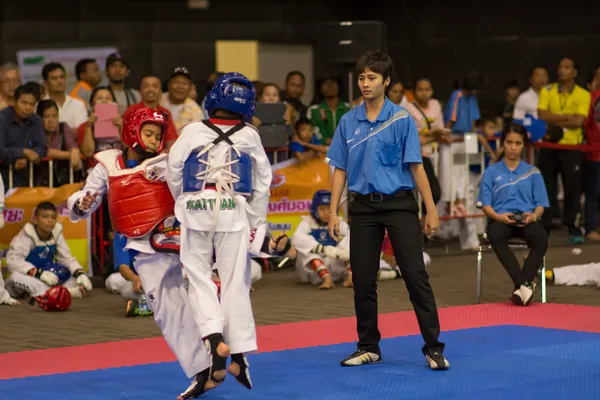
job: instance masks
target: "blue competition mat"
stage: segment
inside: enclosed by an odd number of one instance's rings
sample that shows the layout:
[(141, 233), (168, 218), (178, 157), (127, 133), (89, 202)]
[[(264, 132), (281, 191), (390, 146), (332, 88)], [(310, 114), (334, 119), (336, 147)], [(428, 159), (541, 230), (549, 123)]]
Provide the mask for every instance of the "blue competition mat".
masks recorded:
[[(360, 400), (407, 399), (600, 399), (600, 334), (506, 325), (493, 327), (444, 332), (441, 339), (447, 343), (446, 355), (452, 365), (448, 371), (430, 371), (420, 351), (423, 342), (419, 335), (382, 340), (383, 363), (360, 367), (341, 367), (338, 363), (355, 349), (355, 344), (342, 344), (251, 355), (250, 360), (254, 389), (248, 391), (229, 376), (223, 385), (201, 397), (209, 399), (267, 399), (272, 400), (321, 399)], [(0, 380), (0, 400), (64, 400), (137, 399), (152, 400), (173, 399), (189, 385), (177, 363), (156, 364), (47, 376)]]

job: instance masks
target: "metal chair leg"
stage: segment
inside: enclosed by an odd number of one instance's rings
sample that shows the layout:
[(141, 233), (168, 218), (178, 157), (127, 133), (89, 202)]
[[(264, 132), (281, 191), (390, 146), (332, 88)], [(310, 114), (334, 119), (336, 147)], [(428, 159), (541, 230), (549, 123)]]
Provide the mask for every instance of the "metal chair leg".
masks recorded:
[(479, 246), (477, 256), (477, 304), (480, 304), (481, 299), (482, 283), (482, 255), (483, 251), (482, 246)]
[(546, 268), (546, 260), (544, 256), (542, 263), (541, 271), (540, 275), (541, 293), (542, 303), (546, 303), (547, 301), (547, 287), (545, 274)]

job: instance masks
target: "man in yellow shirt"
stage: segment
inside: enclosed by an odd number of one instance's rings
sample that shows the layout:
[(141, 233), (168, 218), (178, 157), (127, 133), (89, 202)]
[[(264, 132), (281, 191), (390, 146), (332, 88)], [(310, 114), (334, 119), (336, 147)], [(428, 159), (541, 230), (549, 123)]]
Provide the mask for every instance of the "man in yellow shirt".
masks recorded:
[[(538, 117), (548, 123), (547, 131), (564, 132), (557, 144), (570, 145), (577, 145), (583, 143), (583, 135), (582, 128), (588, 115), (591, 99), (590, 93), (575, 83), (576, 78), (579, 68), (573, 59), (565, 57), (560, 60), (558, 71), (558, 82), (541, 89), (538, 107)], [(569, 244), (583, 243), (582, 231), (575, 225), (577, 215), (580, 211), (581, 180), (582, 164), (582, 152), (566, 149), (541, 149), (539, 157), (539, 168), (543, 175), (551, 206), (547, 209), (542, 218), (542, 223), (549, 232), (552, 225), (552, 214), (550, 210), (557, 209), (556, 182), (559, 171), (563, 179), (564, 192), (563, 223), (569, 228)]]

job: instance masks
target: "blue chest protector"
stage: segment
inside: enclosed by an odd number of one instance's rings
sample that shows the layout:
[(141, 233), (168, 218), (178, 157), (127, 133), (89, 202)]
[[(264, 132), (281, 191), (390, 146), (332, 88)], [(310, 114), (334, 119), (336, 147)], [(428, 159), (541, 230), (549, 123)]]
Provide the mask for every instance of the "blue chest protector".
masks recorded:
[(184, 164), (183, 175), (183, 192), (186, 193), (203, 191), (206, 187), (207, 183), (206, 181), (213, 167), (209, 163), (209, 153), (210, 149), (222, 141), (226, 141), (231, 146), (224, 161), (225, 167), (221, 168), (217, 173), (224, 177), (225, 181), (231, 183), (232, 190), (239, 195), (252, 196), (252, 163), (251, 158), (248, 154), (236, 151), (233, 143), (229, 137), (246, 126), (243, 122), (235, 126), (225, 133), (207, 119), (203, 123), (214, 131), (219, 135), (210, 146), (203, 146), (190, 153)]
[(56, 248), (56, 244), (52, 244), (48, 245), (44, 244), (45, 245), (38, 245), (32, 249), (27, 257), (26, 256), (26, 261), (32, 264), (37, 268), (41, 268), (49, 264), (53, 264), (55, 261), (57, 252)]
[(335, 246), (338, 244), (337, 243), (330, 235), (327, 227), (323, 228), (312, 229), (310, 233), (317, 241), (320, 244), (324, 246)]

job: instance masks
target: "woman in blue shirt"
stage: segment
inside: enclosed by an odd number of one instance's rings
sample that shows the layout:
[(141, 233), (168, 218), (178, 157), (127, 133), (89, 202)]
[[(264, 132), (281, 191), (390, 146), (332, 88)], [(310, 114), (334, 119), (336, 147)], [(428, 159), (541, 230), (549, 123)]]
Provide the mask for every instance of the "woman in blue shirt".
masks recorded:
[[(544, 180), (539, 170), (521, 159), (524, 145), (528, 139), (527, 132), (523, 126), (517, 123), (509, 123), (504, 129), (500, 140), (501, 150), (501, 160), (487, 168), (483, 176), (478, 197), (477, 205), (489, 219), (487, 231), (489, 241), (498, 258), (514, 282), (514, 290), (510, 300), (517, 305), (527, 305), (531, 302), (535, 288), (534, 279), (548, 247), (548, 238), (545, 229), (538, 222), (549, 203)], [(526, 241), (530, 251), (522, 270), (517, 259), (509, 247), (508, 240), (514, 237), (520, 237)]]
[[(388, 232), (396, 258), (412, 302), (425, 344), (422, 351), (431, 369), (446, 369), (450, 366), (443, 354), (444, 344), (439, 341), (440, 327), (436, 304), (422, 255), (422, 232), (429, 236), (439, 229), (439, 221), (427, 176), (422, 164), (421, 147), (415, 121), (407, 110), (393, 103), (385, 97), (385, 89), (390, 83), (392, 64), (390, 57), (378, 52), (367, 52), (360, 57), (356, 65), (358, 85), (365, 100), (361, 105), (351, 110), (342, 117), (331, 143), (326, 160), (334, 169), (330, 207), (329, 232), (332, 238), (339, 240), (340, 223), (337, 214), (341, 196), (347, 179), (348, 189), (355, 194), (349, 208), (350, 220), (350, 256), (355, 308), (359, 341), (356, 351), (340, 363), (344, 366), (357, 366), (381, 361), (380, 334), (378, 329), (377, 278), (384, 235)], [(420, 191), (427, 210), (423, 228), (418, 218), (418, 205), (414, 196), (415, 186)]]

